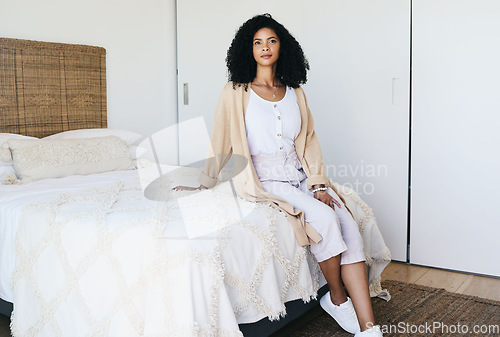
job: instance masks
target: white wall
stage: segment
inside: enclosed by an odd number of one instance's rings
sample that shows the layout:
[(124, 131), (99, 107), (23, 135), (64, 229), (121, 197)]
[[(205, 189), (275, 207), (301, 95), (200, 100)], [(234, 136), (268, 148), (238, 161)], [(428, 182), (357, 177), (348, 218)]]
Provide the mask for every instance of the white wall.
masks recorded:
[[(126, 129), (138, 132), (146, 136), (171, 125), (175, 125), (177, 121), (175, 0), (42, 0), (17, 0), (13, 1), (1, 0), (0, 5), (0, 37), (102, 46), (107, 49), (108, 127)], [(177, 163), (177, 134), (169, 134), (165, 149), (172, 163)]]

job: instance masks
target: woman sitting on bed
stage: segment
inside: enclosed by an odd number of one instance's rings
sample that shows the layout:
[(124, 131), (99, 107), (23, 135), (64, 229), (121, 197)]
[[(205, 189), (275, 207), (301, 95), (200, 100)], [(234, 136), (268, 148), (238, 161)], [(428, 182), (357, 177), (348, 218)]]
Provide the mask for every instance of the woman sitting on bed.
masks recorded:
[[(254, 16), (239, 28), (227, 53), (226, 59), (230, 82), (224, 87), (217, 106), (211, 141), (213, 156), (207, 163), (199, 179), (201, 185), (197, 187), (177, 186), (174, 190), (195, 190), (213, 187), (217, 182), (218, 175), (233, 153), (248, 160), (248, 164), (242, 172), (234, 178), (236, 190), (239, 196), (251, 201), (266, 202), (284, 211), (293, 227), (297, 241), (301, 246), (310, 245), (310, 250), (317, 260), (330, 290), (320, 301), (321, 306), (337, 321), (342, 328), (356, 336), (382, 336), (379, 326), (375, 326), (368, 285), (362, 239), (356, 223), (324, 172), (321, 149), (313, 127), (313, 120), (303, 91), (300, 85), (305, 83), (309, 65), (299, 44), (283, 25), (274, 20), (269, 14)], [(346, 295), (343, 285), (347, 288), (350, 298)]]

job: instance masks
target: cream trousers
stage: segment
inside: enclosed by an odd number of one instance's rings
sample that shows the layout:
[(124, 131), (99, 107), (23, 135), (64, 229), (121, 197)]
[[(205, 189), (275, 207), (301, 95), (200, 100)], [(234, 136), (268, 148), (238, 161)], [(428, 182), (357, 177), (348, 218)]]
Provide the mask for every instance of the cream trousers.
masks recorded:
[(305, 220), (321, 235), (322, 239), (319, 243), (310, 245), (310, 251), (320, 263), (341, 253), (341, 264), (351, 264), (365, 260), (363, 241), (356, 223), (338, 196), (332, 189), (328, 188), (327, 192), (343, 206), (334, 205), (335, 209), (314, 198), (313, 193), (307, 189), (306, 176), (294, 152), (290, 154), (273, 156), (252, 156), (253, 163), (264, 188), (268, 192), (285, 200), (296, 208), (304, 212)]

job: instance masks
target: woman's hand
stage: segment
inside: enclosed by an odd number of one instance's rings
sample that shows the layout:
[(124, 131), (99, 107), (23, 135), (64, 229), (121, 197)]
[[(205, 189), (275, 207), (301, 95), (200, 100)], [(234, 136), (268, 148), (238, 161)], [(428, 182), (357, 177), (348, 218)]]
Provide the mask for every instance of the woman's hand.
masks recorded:
[(325, 191), (318, 191), (314, 193), (314, 198), (315, 198), (319, 200), (329, 206), (333, 208), (331, 209), (335, 209), (335, 206), (333, 205), (337, 205), (340, 209), (341, 206), (342, 205), (329, 194)]
[(172, 190), (179, 191), (188, 191), (201, 190), (206, 189), (208, 188), (202, 185), (201, 185), (197, 187), (184, 186), (180, 185), (173, 188), (172, 189)]

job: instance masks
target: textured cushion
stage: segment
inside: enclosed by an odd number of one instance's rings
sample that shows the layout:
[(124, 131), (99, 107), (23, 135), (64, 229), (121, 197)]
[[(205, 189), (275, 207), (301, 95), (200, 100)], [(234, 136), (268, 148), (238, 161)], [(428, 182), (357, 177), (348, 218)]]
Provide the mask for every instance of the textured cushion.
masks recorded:
[(71, 175), (81, 175), (133, 168), (127, 143), (115, 136), (81, 139), (32, 140), (12, 139), (7, 142), (11, 151), (16, 172), (18, 177), (23, 183), (46, 178), (56, 178)]
[(123, 140), (129, 145), (140, 139), (142, 136), (136, 132), (125, 130), (115, 129), (104, 128), (100, 129), (82, 129), (67, 131), (59, 133), (42, 138), (46, 140), (65, 139), (72, 139), (91, 138), (111, 136), (116, 136)]
[[(12, 139), (38, 139), (38, 138), (9, 133), (0, 133), (0, 148), (1, 150), (3, 144), (9, 140)], [(0, 156), (0, 166), (13, 166), (12, 160), (11, 159), (7, 160), (3, 160), (2, 156)]]

